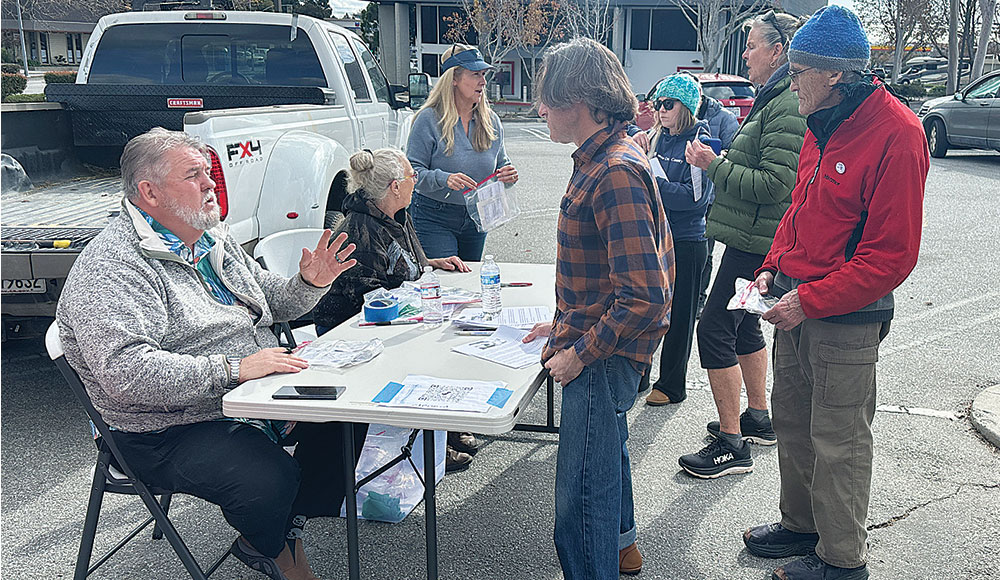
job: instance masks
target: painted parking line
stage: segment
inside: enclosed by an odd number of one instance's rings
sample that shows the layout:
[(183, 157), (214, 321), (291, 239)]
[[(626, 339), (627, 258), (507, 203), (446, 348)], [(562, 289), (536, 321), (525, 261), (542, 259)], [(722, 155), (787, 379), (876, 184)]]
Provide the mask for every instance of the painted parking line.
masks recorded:
[(545, 141), (550, 141), (549, 134), (538, 129), (526, 127), (521, 127), (521, 130), (532, 135), (540, 140)]
[(949, 411), (892, 405), (880, 405), (876, 407), (876, 412), (883, 412), (897, 414), (913, 415), (940, 418), (948, 419), (954, 421), (959, 420), (959, 416), (954, 411)]

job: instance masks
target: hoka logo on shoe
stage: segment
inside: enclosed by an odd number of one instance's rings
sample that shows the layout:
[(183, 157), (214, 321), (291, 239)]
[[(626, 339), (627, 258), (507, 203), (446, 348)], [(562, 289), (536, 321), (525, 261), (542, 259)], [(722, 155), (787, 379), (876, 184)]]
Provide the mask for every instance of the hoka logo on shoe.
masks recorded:
[(717, 465), (727, 461), (733, 460), (734, 457), (732, 453), (728, 453), (714, 458), (714, 463)]

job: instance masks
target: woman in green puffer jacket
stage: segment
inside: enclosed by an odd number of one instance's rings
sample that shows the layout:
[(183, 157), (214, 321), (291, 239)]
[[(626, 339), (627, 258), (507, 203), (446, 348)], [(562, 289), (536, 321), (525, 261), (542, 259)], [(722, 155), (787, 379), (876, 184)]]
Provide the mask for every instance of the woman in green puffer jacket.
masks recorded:
[[(727, 154), (717, 157), (710, 148), (696, 141), (687, 144), (686, 161), (705, 170), (715, 186), (716, 198), (707, 220), (707, 234), (727, 246), (697, 329), (698, 345), (702, 368), (706, 368), (721, 421), (708, 423), (708, 431), (717, 438), (700, 453), (682, 456), (679, 463), (687, 472), (703, 478), (752, 471), (752, 457), (742, 438), (769, 445), (776, 442), (768, 415), (765, 388), (768, 359), (758, 317), (743, 310), (726, 310), (738, 277), (752, 281), (771, 245), (779, 221), (789, 205), (807, 120), (798, 113), (798, 97), (789, 90), (787, 46), (801, 23), (796, 17), (771, 11), (753, 20), (743, 55), (750, 80), (759, 85), (753, 108), (741, 126)], [(741, 384), (746, 384), (749, 407), (743, 415), (739, 415)]]

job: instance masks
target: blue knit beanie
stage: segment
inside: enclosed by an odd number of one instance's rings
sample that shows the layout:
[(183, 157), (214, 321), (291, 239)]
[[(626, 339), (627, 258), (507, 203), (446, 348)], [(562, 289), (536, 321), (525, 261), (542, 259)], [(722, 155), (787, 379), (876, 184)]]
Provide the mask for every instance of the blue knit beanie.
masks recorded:
[(700, 85), (696, 79), (690, 75), (686, 74), (674, 74), (665, 78), (658, 84), (655, 96), (655, 99), (666, 98), (675, 99), (679, 101), (695, 115), (701, 99), (701, 90)]
[(799, 29), (791, 41), (788, 56), (790, 62), (823, 70), (842, 71), (862, 71), (867, 68), (870, 57), (870, 44), (865, 31), (856, 14), (847, 8), (837, 5), (830, 5), (821, 8)]

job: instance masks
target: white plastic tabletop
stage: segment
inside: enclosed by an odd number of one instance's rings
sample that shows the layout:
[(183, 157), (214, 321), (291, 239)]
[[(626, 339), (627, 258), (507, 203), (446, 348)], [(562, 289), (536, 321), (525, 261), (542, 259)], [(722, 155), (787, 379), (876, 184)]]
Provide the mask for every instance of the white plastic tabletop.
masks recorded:
[[(453, 326), (446, 322), (436, 329), (426, 329), (422, 324), (372, 327), (360, 327), (357, 316), (332, 330), (318, 340), (366, 340), (377, 336), (385, 342), (385, 352), (367, 363), (344, 369), (331, 370), (308, 369), (296, 374), (277, 374), (244, 383), (223, 396), (223, 411), (226, 416), (322, 422), (333, 421), (387, 424), (400, 427), (498, 434), (510, 431), (544, 380), (540, 363), (524, 369), (516, 369), (450, 351), (453, 346), (476, 340), (474, 336), (457, 335)], [(502, 408), (493, 408), (483, 413), (381, 406), (370, 401), (391, 381), (401, 382), (409, 373), (454, 379), (504, 381), (514, 393)], [(506, 264), (500, 264), (503, 280), (509, 282), (532, 282), (531, 287), (508, 287), (501, 290), (503, 306), (531, 306), (546, 305), (554, 312), (555, 268), (550, 264)], [(348, 387), (339, 400), (274, 400), (271, 395), (282, 385), (343, 385)], [(438, 272), (443, 286), (479, 290), (479, 263), (470, 263), (473, 272), (465, 274)]]

